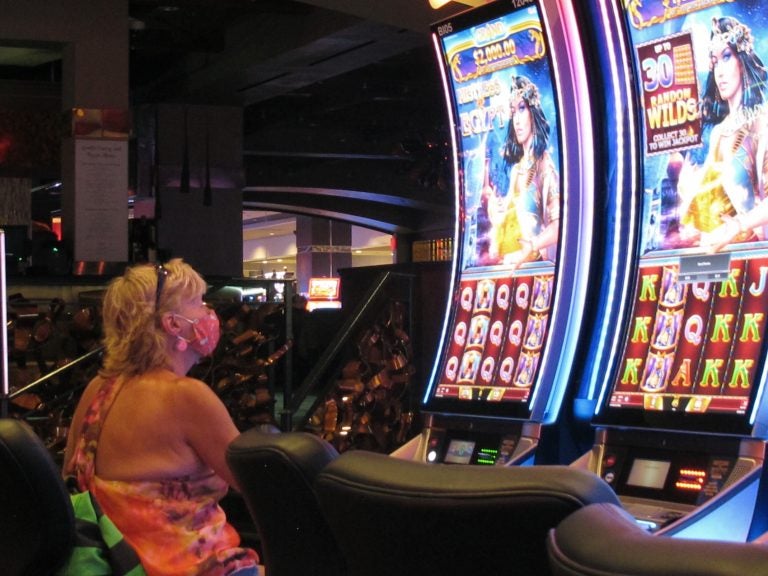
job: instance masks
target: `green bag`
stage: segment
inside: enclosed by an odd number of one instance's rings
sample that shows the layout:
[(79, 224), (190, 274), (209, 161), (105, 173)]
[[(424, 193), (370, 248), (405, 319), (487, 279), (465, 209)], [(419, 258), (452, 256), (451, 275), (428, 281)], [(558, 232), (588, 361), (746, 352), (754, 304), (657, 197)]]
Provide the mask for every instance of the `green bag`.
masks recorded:
[(76, 521), (76, 535), (74, 548), (70, 557), (64, 567), (57, 572), (55, 576), (147, 576), (135, 551), (124, 539), (121, 533), (114, 524), (102, 511), (90, 491), (76, 493), (71, 495)]

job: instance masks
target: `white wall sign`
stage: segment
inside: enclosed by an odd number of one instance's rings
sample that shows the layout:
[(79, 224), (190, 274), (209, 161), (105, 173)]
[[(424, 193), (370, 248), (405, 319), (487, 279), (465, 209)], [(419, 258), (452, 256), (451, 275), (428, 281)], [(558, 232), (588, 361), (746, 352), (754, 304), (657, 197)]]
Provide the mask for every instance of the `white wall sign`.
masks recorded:
[(128, 260), (128, 142), (116, 140), (79, 140), (75, 141), (75, 189), (76, 199), (75, 212), (76, 232), (74, 246), (74, 260), (79, 261), (91, 262), (97, 261), (112, 262), (123, 262)]

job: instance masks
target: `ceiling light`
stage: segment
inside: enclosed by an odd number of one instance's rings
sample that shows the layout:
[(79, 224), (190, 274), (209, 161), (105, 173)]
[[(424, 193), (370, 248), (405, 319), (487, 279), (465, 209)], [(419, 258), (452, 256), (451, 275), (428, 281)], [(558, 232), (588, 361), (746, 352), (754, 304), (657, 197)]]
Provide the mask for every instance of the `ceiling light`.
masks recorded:
[[(493, 0), (453, 0), (454, 2), (464, 4), (469, 6), (476, 7), (489, 2)], [(450, 0), (429, 0), (429, 4), (433, 9), (437, 9), (441, 8), (452, 1)]]

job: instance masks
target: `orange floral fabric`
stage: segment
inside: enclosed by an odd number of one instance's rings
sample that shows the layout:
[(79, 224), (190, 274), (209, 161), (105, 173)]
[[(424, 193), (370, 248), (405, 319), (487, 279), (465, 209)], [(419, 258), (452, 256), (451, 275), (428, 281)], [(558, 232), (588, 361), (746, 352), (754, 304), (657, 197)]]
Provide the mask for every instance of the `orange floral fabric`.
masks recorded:
[(240, 536), (228, 522), (219, 502), (228, 490), (227, 482), (212, 473), (206, 477), (134, 482), (104, 480), (95, 475), (95, 455), (102, 424), (121, 387), (121, 380), (106, 381), (87, 410), (73, 463), (79, 490), (90, 490), (106, 515), (111, 519), (140, 557), (142, 565), (149, 576), (226, 576), (242, 568), (258, 566), (258, 556), (254, 550), (239, 547)]

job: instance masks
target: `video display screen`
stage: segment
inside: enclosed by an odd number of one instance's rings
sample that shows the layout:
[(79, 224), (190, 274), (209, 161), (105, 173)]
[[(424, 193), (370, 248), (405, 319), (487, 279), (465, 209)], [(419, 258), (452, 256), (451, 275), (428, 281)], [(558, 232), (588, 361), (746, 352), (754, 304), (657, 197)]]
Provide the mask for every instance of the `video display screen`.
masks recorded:
[(632, 306), (621, 363), (597, 419), (603, 422), (749, 434), (748, 421), (763, 378), (766, 329), (768, 253), (768, 108), (768, 59), (768, 12), (764, 2), (719, 0), (671, 2), (655, 0), (626, 5), (625, 12), (634, 58), (643, 155), (640, 253)]
[(644, 488), (663, 489), (672, 463), (668, 461), (660, 461), (638, 458), (633, 461), (626, 483), (631, 486), (635, 486)]
[(510, 405), (529, 403), (548, 341), (553, 299), (558, 279), (556, 265), (561, 241), (561, 172), (560, 127), (549, 44), (539, 4), (531, 0), (492, 3), (433, 27), (436, 46), (448, 82), (455, 127), (459, 178), (459, 271), (446, 342), (428, 403), (432, 407), (472, 410), (471, 406), (483, 405), (482, 412), (510, 415)]
[(455, 439), (452, 439), (449, 444), (445, 456), (444, 463), (463, 464), (469, 464), (474, 453), (475, 446), (475, 442)]

